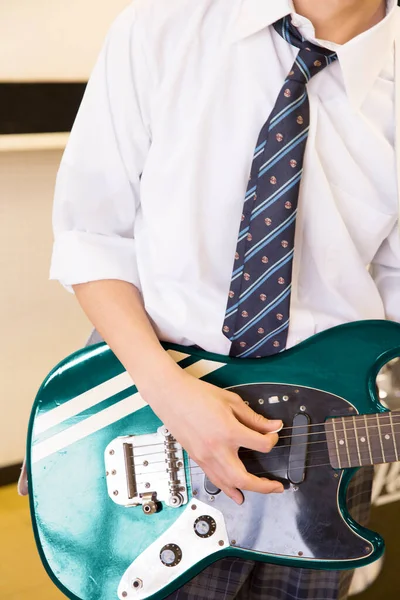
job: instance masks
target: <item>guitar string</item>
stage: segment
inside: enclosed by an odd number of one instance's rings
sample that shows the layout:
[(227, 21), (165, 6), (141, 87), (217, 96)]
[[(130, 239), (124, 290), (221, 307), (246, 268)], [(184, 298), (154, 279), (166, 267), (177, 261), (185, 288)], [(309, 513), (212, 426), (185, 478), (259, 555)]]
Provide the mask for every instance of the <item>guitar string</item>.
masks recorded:
[[(366, 464), (361, 464), (353, 465), (354, 467), (371, 466), (371, 462), (369, 453), (367, 450), (367, 455), (362, 456), (360, 452), (360, 458), (358, 452), (354, 453), (350, 453), (343, 458), (340, 462), (344, 463), (349, 461), (349, 456), (351, 464), (353, 460), (359, 462), (361, 456), (361, 463), (363, 460), (367, 461)], [(318, 453), (322, 453), (321, 457), (328, 458), (328, 454), (327, 449), (322, 449), (308, 453), (304, 459), (295, 459), (290, 462), (290, 466), (294, 468), (301, 468), (308, 459), (309, 454), (313, 454), (312, 459), (317, 459), (316, 454)], [(274, 455), (273, 450), (264, 457), (267, 465), (263, 468), (269, 467), (274, 468), (270, 463), (274, 461), (282, 462), (282, 456), (278, 457)], [(189, 466), (189, 470), (192, 471), (198, 469), (203, 470), (196, 462), (193, 466)], [(257, 461), (257, 458), (247, 458), (246, 464)], [(304, 469), (310, 466), (320, 466), (322, 464), (312, 465), (305, 465)], [(389, 460), (389, 462), (396, 462), (394, 454), (392, 455), (393, 460)], [(332, 466), (331, 463), (322, 463), (323, 466), (328, 464)], [(289, 468), (289, 459), (288, 461), (288, 470)], [(342, 467), (345, 468), (352, 468), (350, 467)], [(392, 453), (387, 452), (388, 455)], [(239, 454), (239, 460), (240, 458), (240, 452)], [(382, 462), (388, 462), (386, 460)]]
[[(280, 472), (285, 473), (285, 478), (287, 478), (287, 470), (283, 469), (279, 469), (273, 472), (267, 471), (263, 471), (249, 474), (257, 476), (264, 475), (270, 475), (274, 476), (275, 474)], [(329, 463), (320, 463), (313, 465), (305, 465), (303, 470), (307, 470), (311, 468), (319, 468), (329, 466), (335, 471), (343, 469), (336, 469)], [(204, 471), (198, 466), (194, 467), (190, 467), (189, 471), (194, 471), (195, 469), (199, 469), (198, 475), (202, 473), (205, 475)], [(373, 466), (369, 463), (361, 466)], [(162, 473), (165, 471), (160, 471), (159, 472), (155, 472), (152, 474)], [(351, 467), (342, 467), (345, 468), (353, 468)], [(301, 468), (299, 467), (293, 467), (296, 468)], [(139, 483), (144, 483), (142, 482), (136, 482)]]
[[(364, 436), (369, 438), (373, 437), (377, 437), (376, 433), (370, 435), (369, 430), (374, 429), (379, 429), (378, 438), (388, 434), (388, 431), (381, 431), (382, 427), (389, 427), (390, 433), (393, 425), (393, 428), (397, 425), (400, 425), (400, 421), (396, 422), (381, 423), (374, 425), (370, 425), (367, 427), (360, 425), (354, 427), (351, 421), (349, 429), (345, 427), (342, 429), (334, 428), (336, 434), (345, 433), (348, 439), (359, 439)], [(315, 435), (320, 435), (325, 432), (325, 427), (318, 432), (309, 432), (285, 436), (279, 436), (279, 440), (286, 439), (292, 439), (298, 437), (310, 436)], [(349, 433), (353, 432), (361, 433), (361, 436), (349, 437)], [(400, 433), (400, 429), (398, 430), (392, 429), (396, 433)], [(303, 428), (310, 426), (298, 426)], [(366, 430), (364, 435), (362, 429)], [(329, 433), (334, 433), (333, 429)], [(326, 424), (318, 424), (321, 426)]]
[[(380, 430), (378, 434), (370, 434), (368, 430), (372, 428), (379, 429), (382, 427), (389, 427), (391, 433), (400, 433), (396, 426), (400, 424), (398, 421), (393, 421), (393, 417), (400, 416), (393, 413), (399, 413), (400, 411), (392, 411), (385, 413), (376, 413), (372, 415), (359, 415), (336, 417), (330, 417), (338, 423), (340, 418), (343, 425), (343, 429), (339, 429), (335, 428), (337, 435), (341, 433), (346, 433), (348, 441), (356, 440), (361, 438), (349, 436), (352, 431), (356, 432), (360, 429), (365, 430), (365, 435), (369, 440), (376, 437), (381, 438), (386, 433)], [(351, 462), (355, 458), (359, 463), (361, 457), (361, 467), (364, 457), (371, 464), (370, 458), (361, 456), (364, 451), (368, 453), (370, 457), (372, 453), (371, 448), (368, 451), (366, 446), (357, 449), (357, 453), (353, 452), (348, 452), (348, 444), (342, 446), (346, 453), (346, 457), (340, 462)], [(326, 420), (324, 423), (308, 424), (306, 428), (317, 427), (323, 427), (322, 431), (314, 432), (309, 432), (285, 436), (280, 436), (280, 440), (302, 436), (317, 435), (322, 435), (325, 431)], [(277, 450), (282, 450), (281, 455), (287, 453), (285, 449), (292, 445), (289, 443), (274, 447), (268, 457), (268, 462), (281, 460), (281, 456), (277, 456)], [(252, 452), (254, 454), (265, 454), (258, 451), (248, 449), (244, 449), (238, 452), (239, 459), (244, 454)], [(331, 466), (330, 462), (311, 465), (303, 465), (305, 469), (327, 466)], [(296, 447), (318, 444), (327, 444), (329, 442), (325, 439), (315, 442), (307, 442)], [(164, 471), (159, 471), (135, 473), (136, 476), (149, 475), (153, 475), (166, 472)], [(317, 450), (311, 450), (307, 452), (307, 456), (321, 452), (327, 453), (328, 448), (324, 448)], [(165, 442), (149, 444), (136, 447), (141, 448), (148, 446), (163, 446), (165, 449)], [(306, 427), (303, 425), (287, 427), (282, 428), (281, 432), (285, 430), (292, 430)], [(196, 465), (188, 468), (192, 472), (198, 469), (200, 473), (205, 473), (200, 466)], [(293, 469), (302, 467), (304, 461), (301, 460), (298, 467), (296, 467), (296, 461), (292, 461), (290, 465)], [(389, 450), (381, 450), (382, 458), (386, 458), (385, 454), (389, 454)], [(266, 471), (251, 474), (256, 475), (274, 474)], [(335, 442), (335, 448), (340, 461), (339, 448)], [(382, 421), (385, 416), (388, 422), (378, 423), (377, 420)], [(396, 441), (391, 434), (391, 440), (394, 446)], [(273, 473), (275, 474), (281, 472), (288, 473), (281, 469)], [(155, 461), (149, 464), (161, 463), (166, 461)], [(350, 423), (351, 429), (346, 428), (346, 423)], [(161, 451), (150, 454), (160, 454), (162, 450)], [(357, 420), (355, 425), (353, 419)], [(374, 421), (374, 424), (368, 425)]]
[[(320, 468), (322, 467), (329, 466), (335, 471), (351, 468), (353, 467), (343, 467), (339, 469), (332, 467), (331, 463), (327, 462), (329, 463), (322, 463), (307, 465), (304, 466), (304, 470), (306, 470), (312, 468)], [(287, 474), (288, 468), (287, 470), (283, 469), (277, 469), (279, 470), (273, 472), (267, 471), (263, 471), (255, 473), (251, 473), (249, 474), (256, 475), (275, 475), (275, 473), (279, 472), (283, 472)], [(191, 470), (191, 471), (195, 469), (200, 469), (200, 473), (201, 472), (205, 474), (201, 467), (194, 467), (189, 469)], [(372, 466), (370, 463), (369, 464), (361, 465), (359, 466)], [(293, 467), (296, 468), (301, 468), (299, 467)]]
[[(394, 415), (394, 413), (398, 412), (400, 413), (400, 410), (398, 410), (385, 413), (375, 413), (372, 415), (354, 415), (355, 419), (360, 421), (360, 425), (356, 424), (356, 428), (352, 424), (353, 429), (364, 428), (365, 430), (365, 421), (370, 422), (374, 421), (376, 424), (376, 415), (381, 418), (386, 415), (389, 419), (389, 423), (381, 423), (379, 425), (372, 425), (367, 428), (382, 426), (380, 427), (400, 425), (400, 421), (393, 421), (393, 416), (400, 416), (400, 414)], [(316, 427), (325, 427), (326, 423), (331, 419), (337, 421), (344, 419), (348, 419), (352, 422), (353, 416), (344, 416), (336, 417), (328, 416), (326, 421), (319, 423), (305, 425), (307, 428)], [(285, 426), (277, 433), (280, 433), (286, 430), (292, 430), (306, 427), (303, 424), (298, 426)], [(164, 442), (156, 442), (149, 444), (144, 444), (140, 446), (136, 448), (142, 448), (160, 445), (164, 445)], [(280, 439), (297, 436), (296, 435), (284, 436), (280, 436)], [(336, 429), (335, 427), (337, 433), (344, 432), (345, 429)], [(346, 429), (346, 433), (352, 430), (350, 429)], [(313, 432), (306, 434), (309, 435), (313, 435)], [(392, 414), (392, 418), (390, 420), (390, 414)], [(298, 413), (302, 415), (307, 413)], [(304, 435), (303, 433), (298, 435)]]
[[(331, 464), (329, 463), (318, 463), (320, 464), (312, 465), (305, 465), (304, 470), (312, 468), (319, 468), (327, 466), (331, 466)], [(271, 473), (267, 471), (263, 471), (255, 473), (249, 473), (257, 476), (262, 475), (273, 475), (276, 473)], [(287, 474), (288, 473), (284, 469), (280, 469), (276, 472), (282, 472)], [(337, 470), (335, 469), (331, 468), (334, 470)]]
[[(336, 421), (345, 419), (352, 422), (353, 418), (357, 421), (358, 420), (364, 422), (364, 417), (366, 417), (367, 422), (376, 422), (377, 415), (381, 419), (385, 417), (392, 419), (397, 416), (400, 418), (400, 409), (396, 409), (396, 410), (379, 413), (375, 413), (366, 415), (361, 415), (357, 413), (353, 415), (339, 415), (341, 416), (328, 415), (326, 420), (320, 423), (310, 424), (309, 427), (314, 427), (321, 426), (325, 425), (327, 421), (335, 419)], [(291, 426), (283, 427), (281, 431), (288, 429), (292, 430), (300, 427), (304, 427), (304, 425), (299, 425), (297, 426)], [(307, 414), (307, 410), (302, 413), (296, 413), (299, 414)], [(396, 423), (400, 425), (400, 421)], [(383, 425), (387, 425), (384, 422)], [(392, 417), (389, 416), (392, 415)]]
[[(307, 442), (296, 444), (296, 448), (299, 448), (303, 446), (308, 446), (320, 444), (328, 445), (328, 440), (326, 439), (311, 442)], [(273, 452), (275, 456), (278, 450), (282, 450), (281, 454), (284, 454), (287, 448), (291, 448), (291, 443), (285, 443), (280, 445), (276, 445), (270, 452)], [(145, 459), (150, 456), (164, 454), (163, 449), (160, 449), (159, 451), (142, 455), (136, 455), (135, 459)], [(242, 455), (248, 453), (269, 454), (269, 452), (263, 452), (247, 448), (243, 448), (243, 450), (239, 450), (239, 454)], [(346, 455), (350, 444), (343, 444), (342, 449), (335, 444), (335, 448), (337, 452), (341, 449), (346, 451)], [(348, 441), (361, 440), (361, 438), (354, 437), (347, 435), (347, 439)], [(382, 438), (381, 434), (368, 435), (368, 439), (375, 438)], [(369, 452), (367, 444), (366, 446), (360, 448), (360, 454), (364, 451)], [(311, 450), (306, 453), (309, 454), (323, 450)], [(162, 463), (166, 461), (154, 461), (150, 464)], [(395, 446), (392, 435), (391, 440), (393, 444), (393, 448), (395, 449), (397, 445)], [(385, 454), (389, 452), (388, 448), (383, 450)], [(304, 437), (308, 437), (307, 432), (301, 436)], [(367, 438), (364, 437), (364, 442), (360, 442), (364, 444)], [(325, 432), (322, 431), (318, 433), (321, 435)], [(300, 437), (300, 433), (298, 435), (292, 437)], [(347, 434), (350, 432), (346, 431)], [(280, 440), (285, 438), (280, 438)], [(382, 450), (380, 450), (381, 454)]]
[[(346, 454), (345, 459), (348, 460), (348, 455), (352, 458), (356, 457), (358, 459), (363, 453), (367, 453), (369, 458), (372, 453), (373, 449), (368, 446), (366, 437), (360, 436), (364, 438), (363, 447), (358, 442), (357, 446), (357, 450), (352, 452), (349, 443), (338, 446), (335, 442), (334, 447), (340, 461), (340, 450)], [(244, 448), (241, 452), (239, 449), (238, 456), (249, 453), (266, 455), (270, 455), (274, 458), (281, 458), (276, 456), (275, 456), (278, 450), (282, 450), (281, 454), (284, 454), (287, 448), (292, 448), (290, 443), (274, 446), (270, 452), (263, 452)], [(326, 438), (322, 440), (311, 442), (307, 442), (296, 444), (296, 448), (313, 445), (325, 444), (327, 448), (307, 451), (307, 456), (314, 454), (317, 452), (328, 451), (328, 441)], [(382, 449), (379, 444), (379, 452), (383, 459), (385, 455), (393, 453), (394, 457), (397, 453), (397, 443), (392, 436), (390, 438), (392, 449), (384, 448)], [(368, 436), (368, 440), (377, 438), (382, 439), (382, 435), (379, 433)], [(347, 436), (347, 441), (350, 442), (360, 440), (362, 438)], [(399, 429), (396, 433), (400, 433)], [(308, 434), (304, 434), (304, 438)], [(350, 432), (346, 431), (347, 435)], [(389, 440), (385, 440), (387, 443)]]
[[(239, 451), (238, 454), (239, 458), (244, 454), (248, 454), (251, 452), (255, 455), (261, 455), (267, 460), (279, 460), (288, 453), (284, 449), (290, 448), (289, 444), (288, 445), (275, 447), (269, 452), (265, 453), (258, 451), (253, 451), (249, 450)], [(318, 453), (323, 452), (327, 453), (327, 448), (323, 448), (307, 452), (307, 456)], [(150, 467), (156, 464), (166, 464), (166, 460), (149, 461), (147, 466)], [(135, 463), (135, 466), (139, 467), (143, 465), (142, 461), (140, 464)], [(316, 444), (325, 443), (327, 442), (313, 442)], [(283, 450), (283, 452), (278, 453), (278, 450)], [(178, 461), (181, 459), (175, 459)], [(143, 472), (137, 474), (143, 474)], [(302, 444), (303, 446), (306, 444)]]
[[(328, 440), (326, 438), (318, 441), (310, 442), (305, 442), (301, 444), (297, 444), (296, 448), (303, 446), (307, 446), (319, 444), (328, 444)], [(291, 443), (284, 443), (286, 444), (276, 445), (270, 452), (276, 454), (278, 450), (282, 450), (284, 454), (286, 449), (291, 447)], [(256, 453), (265, 455), (270, 453), (244, 448), (241, 450), (239, 450), (239, 456), (248, 453)], [(368, 439), (371, 440), (371, 438), (382, 438), (382, 433), (376, 433), (378, 434), (368, 435)], [(162, 454), (163, 450), (151, 453), (146, 453), (143, 458), (153, 455)], [(351, 436), (347, 435), (347, 441), (361, 440), (361, 438)], [(359, 448), (361, 454), (364, 451), (369, 453), (368, 446), (360, 447)], [(347, 450), (350, 444), (344, 445), (343, 443), (342, 450), (345, 450), (347, 455)], [(298, 434), (292, 437), (304, 437), (309, 435), (305, 433), (303, 434)], [(311, 450), (306, 454), (312, 454), (315, 452), (323, 451), (321, 450)], [(396, 449), (395, 442), (391, 435), (391, 440), (393, 444), (394, 452)], [(389, 449), (384, 449), (383, 454), (389, 454)], [(161, 463), (166, 461), (154, 461), (150, 464)], [(336, 451), (339, 451), (341, 448), (335, 444)], [(136, 457), (137, 459), (142, 458), (142, 456), (138, 455)], [(318, 433), (321, 435), (325, 432), (322, 431)], [(350, 433), (347, 429), (346, 432), (348, 434)], [(382, 455), (382, 449), (379, 450)], [(136, 447), (141, 449), (141, 446)], [(377, 426), (374, 428), (378, 428), (378, 424)], [(315, 432), (314, 435), (318, 435)], [(284, 439), (285, 435), (284, 437), (279, 440)], [(366, 441), (366, 438), (363, 440)], [(345, 430), (341, 430), (342, 432)], [(358, 450), (357, 455), (358, 457)]]
[[(275, 460), (281, 461), (284, 456), (287, 455), (287, 448), (291, 448), (289, 444), (287, 444), (280, 446), (276, 446), (272, 449), (270, 453), (265, 453), (258, 451), (244, 450), (238, 452), (239, 459), (243, 454), (247, 454), (251, 452), (255, 455), (261, 455), (265, 457), (268, 455), (267, 460), (270, 462)], [(165, 472), (167, 469), (159, 471), (152, 471), (148, 470), (147, 472), (135, 472), (136, 475), (144, 475), (148, 474)], [(318, 452), (322, 452), (327, 453), (328, 447), (316, 450), (312, 450), (307, 453), (308, 456), (312, 454), (316, 454)], [(162, 460), (158, 461), (153, 461), (149, 462), (147, 466), (151, 466), (157, 464), (165, 464), (167, 460)], [(311, 442), (314, 444), (327, 444), (326, 440), (318, 442)], [(139, 460), (135, 463), (135, 467), (139, 467), (143, 465), (143, 461), (139, 464)], [(146, 454), (143, 458), (147, 458), (150, 454)], [(153, 453), (154, 454), (161, 454), (161, 452)], [(306, 444), (300, 444), (298, 447)], [(196, 467), (190, 467), (191, 469)]]
[[(338, 457), (338, 461), (345, 462), (350, 458), (351, 463), (353, 458), (359, 463), (361, 457), (361, 464), (356, 466), (362, 466), (363, 459), (367, 460), (367, 464), (371, 464), (370, 458), (372, 454), (372, 449), (367, 451), (367, 446), (358, 449), (357, 452), (348, 452), (348, 447), (343, 446), (343, 450), (347, 453), (342, 460), (339, 453), (339, 449), (336, 445), (336, 450)], [(268, 456), (267, 460), (271, 463), (271, 461), (281, 460), (283, 455), (288, 453), (286, 449), (290, 447), (290, 444), (285, 444), (281, 446), (275, 446), (270, 453), (261, 453), (263, 452), (248, 449), (244, 449), (238, 452), (239, 459), (244, 454), (252, 453), (255, 454), (261, 454), (264, 456)], [(394, 462), (395, 456), (395, 447), (393, 444), (393, 450), (386, 449), (385, 451), (380, 450), (380, 454), (382, 454), (383, 462), (388, 462), (387, 459), (389, 454), (394, 451), (393, 460), (389, 460), (389, 462)], [(297, 448), (315, 444), (327, 444), (327, 439), (316, 442), (305, 442), (307, 443), (297, 445)], [(320, 452), (324, 452), (328, 451), (328, 448), (323, 448), (316, 450), (311, 450), (307, 452), (307, 456)], [(160, 472), (164, 472), (164, 470), (160, 471), (146, 472), (137, 473), (137, 475), (142, 475)], [(148, 464), (152, 465), (165, 463), (165, 459), (164, 461), (154, 461)], [(364, 453), (368, 453), (368, 456), (360, 456)], [(279, 456), (277, 456), (279, 450), (281, 451)], [(349, 440), (356, 440), (354, 437)], [(190, 467), (190, 469), (197, 468), (195, 467)], [(379, 437), (379, 435), (375, 435), (374, 437)], [(160, 454), (161, 452), (152, 454)], [(144, 458), (148, 455), (144, 455)]]
[[(359, 427), (348, 429), (339, 429), (335, 427), (336, 434), (346, 433), (347, 439), (352, 440), (358, 439), (359, 441), (363, 437), (370, 439), (373, 437), (381, 437), (389, 434), (393, 441), (392, 432), (392, 424), (390, 423), (368, 426), (368, 430), (373, 429), (380, 429), (379, 434), (370, 434), (366, 429), (364, 424), (365, 434), (362, 430), (361, 424)], [(321, 435), (326, 433), (325, 428), (315, 432), (307, 432), (299, 434), (295, 434), (290, 436), (283, 436), (279, 435), (279, 440), (288, 439), (292, 440), (294, 438), (299, 437)], [(138, 446), (134, 446), (134, 448), (154, 447), (161, 446), (165, 447), (165, 442), (157, 442), (157, 443)], [(393, 433), (400, 433), (400, 430), (395, 430), (395, 425), (400, 425), (400, 423), (393, 422)], [(150, 456), (154, 454), (159, 454), (164, 450), (160, 449), (159, 451), (151, 453), (146, 453), (146, 456)], [(350, 436), (349, 434), (356, 431), (362, 435), (356, 436)], [(384, 427), (388, 427), (391, 429), (384, 431), (380, 431)], [(318, 443), (322, 443), (322, 441), (318, 442), (306, 442), (309, 444)], [(289, 446), (292, 444), (289, 443), (284, 446)], [(333, 429), (330, 433), (334, 434)], [(250, 448), (249, 451), (253, 451)]]
[[(371, 465), (370, 452), (364, 446), (364, 449), (360, 449), (360, 454), (358, 452), (349, 452), (344, 458), (340, 460), (340, 456), (338, 455), (339, 462), (349, 462), (349, 456), (351, 463), (354, 459), (359, 463), (361, 457), (361, 464), (356, 466), (363, 466)], [(244, 453), (251, 452), (254, 454), (261, 454), (265, 457), (269, 464), (273, 461), (282, 461), (282, 454), (286, 453), (283, 451), (280, 456), (276, 456), (277, 450), (285, 450), (290, 445), (286, 445), (287, 446), (273, 448), (270, 453), (264, 453), (257, 451), (246, 450), (238, 453), (239, 459)], [(152, 475), (166, 472), (166, 470), (160, 470), (158, 471), (151, 471), (134, 473), (137, 475)], [(307, 452), (307, 456), (314, 454), (324, 452), (325, 456), (328, 450), (328, 449), (323, 448), (321, 449)], [(388, 456), (383, 455), (391, 455), (388, 449), (382, 454), (382, 458), (388, 459)], [(191, 471), (198, 469), (203, 470), (197, 465), (188, 467)], [(323, 466), (330, 465), (330, 463), (322, 463), (322, 465), (306, 465), (305, 468), (309, 468), (309, 466)], [(395, 462), (395, 454), (389, 461), (385, 460), (382, 462)], [(154, 461), (148, 465), (163, 463), (164, 461)], [(295, 467), (297, 461), (292, 461), (291, 466)], [(303, 464), (304, 460), (299, 460), (299, 467)], [(315, 443), (327, 443), (327, 441), (325, 440), (320, 442), (312, 442)], [(368, 462), (364, 465), (362, 463), (364, 458)], [(362, 455), (365, 451), (369, 456)], [(306, 444), (302, 444), (297, 447), (303, 445), (308, 445)]]
[[(273, 447), (270, 452), (265, 452), (244, 448), (241, 450), (239, 450), (239, 454), (242, 455), (248, 453), (252, 453), (264, 455), (269, 454), (272, 452), (276, 453), (279, 450), (284, 450), (288, 448), (291, 448), (291, 444), (281, 444)], [(327, 439), (313, 442), (298, 444), (296, 446), (297, 449), (302, 446), (322, 444), (327, 444)], [(146, 453), (144, 456), (138, 455), (135, 457), (138, 461), (142, 458), (146, 460), (148, 456), (164, 454), (162, 450), (159, 451), (152, 453)], [(161, 461), (153, 461), (148, 464), (153, 464), (166, 462), (166, 459)], [(307, 453), (312, 455), (312, 453), (320, 450), (312, 450)]]
[[(303, 468), (305, 469), (318, 466), (331, 466), (334, 470), (336, 468), (332, 466), (330, 462), (326, 463), (326, 462), (321, 463), (304, 465), (304, 461), (299, 459), (290, 462), (290, 468), (297, 469)], [(281, 458), (269, 456), (265, 468), (269, 468), (271, 471), (264, 471), (273, 475), (276, 471), (274, 465), (270, 463), (278, 460), (277, 467), (281, 461)], [(135, 473), (136, 477), (143, 476), (149, 477), (156, 475), (168, 473), (167, 469), (161, 470)], [(194, 472), (197, 470), (200, 472), (204, 472), (202, 468), (196, 464), (189, 467), (190, 472)], [(371, 461), (365, 457), (367, 462), (364, 464), (357, 464), (351, 465), (354, 467), (371, 466)], [(358, 455), (350, 455), (350, 462), (355, 458), (359, 463), (359, 459)], [(245, 463), (255, 462), (259, 462), (255, 459), (247, 461)], [(322, 457), (326, 460), (326, 451)], [(340, 468), (351, 468), (353, 467), (344, 466)], [(393, 456), (394, 460), (389, 462), (395, 462), (395, 457)], [(346, 460), (342, 462), (348, 462), (348, 456)], [(289, 470), (289, 464), (286, 472)], [(259, 473), (253, 473), (249, 472), (256, 475)], [(361, 457), (361, 461), (363, 461), (363, 457)], [(318, 452), (323, 452), (322, 450)]]
[[(292, 464), (290, 465), (293, 469), (297, 469), (302, 468), (303, 470), (307, 470), (313, 468), (329, 466), (335, 471), (354, 467), (342, 467), (338, 469), (333, 467), (330, 462), (324, 463), (313, 464), (302, 467), (303, 462), (298, 467)], [(279, 472), (282, 472), (286, 474), (286, 477), (289, 469), (283, 469), (273, 470), (273, 467), (271, 471), (264, 471), (253, 473), (250, 472), (251, 475), (274, 475)], [(205, 473), (200, 466), (196, 465), (197, 466), (189, 467), (190, 473), (198, 469), (198, 474)], [(136, 475), (153, 475), (161, 473), (165, 473), (165, 471), (156, 471), (151, 473), (139, 473)], [(369, 462), (364, 465), (354, 465), (357, 466), (372, 466), (370, 462)], [(136, 483), (142, 483), (147, 480), (145, 479), (143, 481), (139, 481)]]
[[(389, 440), (386, 440), (385, 435), (390, 435), (390, 440), (393, 444), (397, 446), (397, 441), (392, 434), (392, 428), (395, 435), (400, 433), (400, 429), (396, 429), (395, 426), (400, 424), (400, 423), (393, 423), (393, 428), (391, 423), (386, 424), (391, 428), (387, 432), (380, 430), (386, 425), (382, 424), (368, 427), (368, 429), (379, 429), (379, 433), (370, 434), (364, 426), (365, 433), (359, 427), (360, 436), (351, 436), (352, 430), (348, 429), (336, 429), (336, 436), (345, 432), (347, 437), (347, 443), (345, 442), (342, 449), (347, 451), (349, 441), (358, 440), (362, 443), (361, 438), (369, 442), (371, 439), (378, 438), (382, 440), (385, 438), (385, 442)], [(319, 431), (319, 432), (296, 434), (292, 436), (280, 436), (278, 440), (287, 439), (292, 439), (298, 437), (308, 437), (311, 435), (321, 435), (326, 434), (324, 430)], [(166, 444), (158, 442), (159, 443), (138, 446), (134, 446), (134, 449), (140, 449), (146, 447), (153, 447), (162, 446), (163, 449), (152, 453), (146, 453), (144, 457), (162, 453)], [(302, 444), (297, 444), (296, 447), (315, 444), (328, 443), (326, 438), (322, 440), (311, 442), (308, 441)], [(285, 448), (291, 446), (290, 442), (274, 448)], [(341, 449), (335, 441), (335, 446), (337, 453)], [(256, 451), (251, 449), (245, 449), (243, 453)]]
[[(146, 452), (146, 454), (140, 455), (136, 455), (136, 459), (145, 458), (145, 459), (149, 456), (164, 454), (164, 449), (157, 450), (159, 451), (148, 453), (150, 452)], [(279, 444), (279, 443), (283, 438), (279, 438), (278, 444), (272, 449), (287, 448), (291, 447), (291, 443), (287, 443)], [(324, 440), (320, 440), (301, 444), (297, 444), (296, 447), (299, 447), (303, 445), (310, 445), (323, 443), (327, 443), (326, 437)], [(244, 448), (243, 453), (248, 452), (259, 452), (263, 454), (268, 453), (254, 450), (242, 446), (239, 448)], [(142, 448), (139, 446), (134, 447), (134, 451), (137, 448)], [(318, 434), (322, 435), (324, 432), (322, 431)], [(301, 437), (300, 434), (293, 437)], [(308, 435), (304, 434), (303, 437)], [(354, 437), (349, 439), (355, 439)]]

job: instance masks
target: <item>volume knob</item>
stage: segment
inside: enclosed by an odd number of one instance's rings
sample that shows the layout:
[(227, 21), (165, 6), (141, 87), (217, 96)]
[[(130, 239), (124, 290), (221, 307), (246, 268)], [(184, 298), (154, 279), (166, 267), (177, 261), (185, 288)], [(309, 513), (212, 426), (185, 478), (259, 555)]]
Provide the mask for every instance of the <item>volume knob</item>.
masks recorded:
[(216, 527), (216, 522), (211, 516), (207, 515), (202, 515), (195, 520), (194, 525), (194, 530), (197, 536), (202, 538), (206, 538), (210, 537), (215, 533)]
[(160, 559), (163, 564), (167, 567), (173, 567), (180, 563), (182, 556), (182, 551), (178, 545), (174, 544), (167, 544), (161, 549), (160, 554)]

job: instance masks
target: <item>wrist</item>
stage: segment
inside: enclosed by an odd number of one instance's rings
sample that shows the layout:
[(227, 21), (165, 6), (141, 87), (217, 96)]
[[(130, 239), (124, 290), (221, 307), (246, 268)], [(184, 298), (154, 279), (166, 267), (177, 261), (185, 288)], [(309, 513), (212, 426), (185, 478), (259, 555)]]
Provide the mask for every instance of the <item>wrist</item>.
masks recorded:
[(169, 354), (162, 349), (162, 350), (143, 361), (141, 365), (136, 364), (134, 369), (128, 369), (134, 381), (136, 386), (143, 397), (153, 399), (152, 404), (157, 401), (157, 397), (165, 394), (167, 390), (174, 389), (184, 377), (184, 372), (178, 364), (171, 358)]

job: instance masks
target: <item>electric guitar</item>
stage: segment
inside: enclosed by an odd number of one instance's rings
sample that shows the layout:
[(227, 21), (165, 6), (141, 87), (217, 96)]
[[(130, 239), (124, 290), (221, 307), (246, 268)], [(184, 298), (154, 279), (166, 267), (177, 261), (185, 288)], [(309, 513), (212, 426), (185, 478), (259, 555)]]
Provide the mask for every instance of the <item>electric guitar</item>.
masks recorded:
[(268, 454), (242, 448), (238, 451), (248, 471), (284, 482), (285, 493), (266, 495), (244, 492), (244, 504), (238, 506), (209, 481), (151, 410), (114, 354), (104, 343), (81, 350), (60, 363), (45, 380), (38, 393), (30, 419), (27, 460), (32, 521), (39, 552), (50, 577), (68, 598), (82, 600), (161, 600), (214, 561), (229, 556), (300, 567), (327, 569), (348, 569), (365, 565), (381, 556), (384, 546), (381, 536), (355, 523), (346, 509), (346, 489), (357, 467), (400, 460), (400, 413), (386, 411), (377, 398), (375, 380), (382, 365), (400, 354), (400, 325), (389, 321), (362, 321), (331, 328), (282, 353), (263, 359), (238, 359), (207, 353), (201, 350), (168, 344), (162, 346), (189, 374), (236, 393), (256, 411), (284, 423), (277, 446)]

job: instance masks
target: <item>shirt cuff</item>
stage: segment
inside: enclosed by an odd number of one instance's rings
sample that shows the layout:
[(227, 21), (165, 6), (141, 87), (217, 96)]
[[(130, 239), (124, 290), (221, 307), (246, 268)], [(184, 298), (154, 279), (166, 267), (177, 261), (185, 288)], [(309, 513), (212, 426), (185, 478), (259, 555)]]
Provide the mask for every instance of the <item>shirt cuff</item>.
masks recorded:
[(50, 279), (59, 281), (68, 291), (73, 292), (72, 285), (98, 280), (113, 279), (122, 280), (131, 283), (140, 289), (140, 281), (137, 266), (135, 240), (133, 239), (96, 234), (79, 231), (68, 231), (56, 235), (53, 249), (50, 272)]

